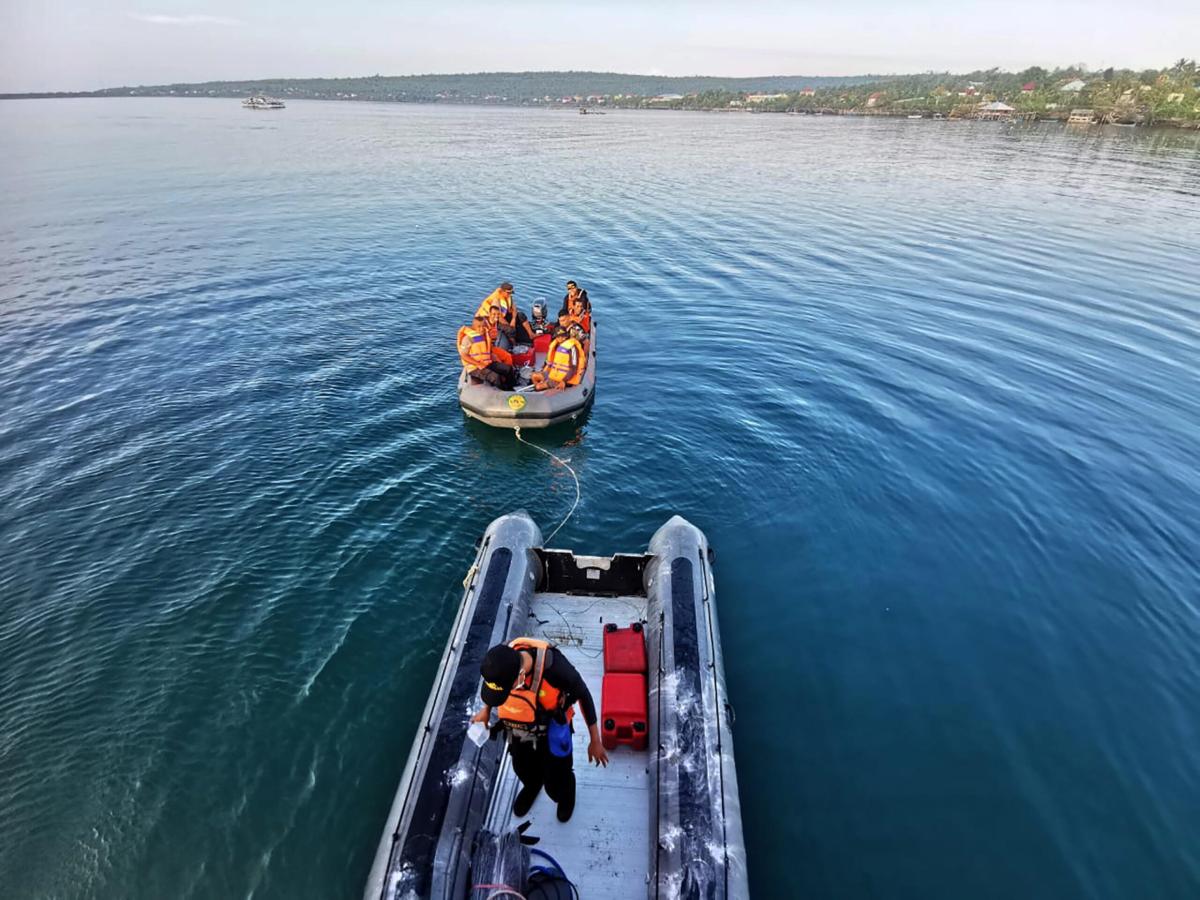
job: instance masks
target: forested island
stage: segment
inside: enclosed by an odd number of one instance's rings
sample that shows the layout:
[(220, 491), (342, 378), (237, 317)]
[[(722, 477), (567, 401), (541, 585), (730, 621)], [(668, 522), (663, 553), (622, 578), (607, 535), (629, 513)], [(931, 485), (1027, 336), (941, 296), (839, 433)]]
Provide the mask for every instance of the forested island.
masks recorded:
[(880, 115), (946, 118), (1042, 118), (1127, 124), (1163, 124), (1200, 128), (1200, 77), (1195, 60), (1181, 59), (1167, 68), (1142, 70), (1118, 69), (1091, 70), (1081, 65), (1052, 69), (1031, 67), (1017, 73), (991, 69), (960, 74), (937, 72), (897, 76), (772, 76), (745, 78), (649, 76), (593, 72), (532, 72), (305, 79), (266, 79), (108, 88), (92, 92), (0, 95), (7, 99), (26, 97), (112, 97), (116, 96), (237, 97), (263, 93), (286, 99), (484, 104), (563, 108), (675, 109), (721, 111)]

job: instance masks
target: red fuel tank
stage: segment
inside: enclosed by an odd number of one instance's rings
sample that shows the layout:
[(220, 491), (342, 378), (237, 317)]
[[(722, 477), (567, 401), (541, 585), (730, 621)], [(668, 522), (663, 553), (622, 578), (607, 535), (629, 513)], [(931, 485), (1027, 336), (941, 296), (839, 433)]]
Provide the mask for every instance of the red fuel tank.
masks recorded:
[(512, 365), (516, 367), (530, 366), (534, 364), (535, 352), (533, 346), (522, 344), (517, 344), (511, 351), (512, 361)]
[(604, 626), (603, 641), (603, 651), (604, 669), (606, 673), (647, 673), (647, 658), (642, 623), (633, 623), (627, 628), (619, 628), (616, 624), (610, 623)]
[(647, 692), (646, 675), (630, 673), (611, 673), (604, 676), (602, 687), (601, 732), (603, 746), (610, 750), (622, 744), (630, 746), (633, 750), (646, 750), (648, 741)]

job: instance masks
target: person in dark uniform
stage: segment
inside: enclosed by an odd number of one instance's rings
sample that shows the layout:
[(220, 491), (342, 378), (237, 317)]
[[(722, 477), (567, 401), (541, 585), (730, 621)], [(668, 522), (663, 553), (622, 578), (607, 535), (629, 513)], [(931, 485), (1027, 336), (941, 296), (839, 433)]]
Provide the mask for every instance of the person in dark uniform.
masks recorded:
[(572, 305), (577, 302), (581, 302), (585, 313), (591, 313), (591, 305), (586, 290), (581, 290), (575, 281), (567, 281), (566, 286), (567, 292), (563, 299), (559, 312), (559, 316), (572, 313)]
[(557, 647), (537, 638), (517, 638), (509, 643), (492, 646), (481, 663), (481, 698), (485, 705), (470, 721), (488, 725), (494, 708), (500, 725), (507, 729), (513, 769), (522, 786), (515, 799), (512, 812), (519, 817), (528, 813), (542, 787), (557, 805), (557, 818), (563, 823), (570, 819), (575, 805), (576, 785), (573, 767), (572, 741), (574, 704), (578, 703), (589, 732), (588, 758), (593, 764), (607, 766), (608, 755), (601, 741), (594, 701), (582, 677)]

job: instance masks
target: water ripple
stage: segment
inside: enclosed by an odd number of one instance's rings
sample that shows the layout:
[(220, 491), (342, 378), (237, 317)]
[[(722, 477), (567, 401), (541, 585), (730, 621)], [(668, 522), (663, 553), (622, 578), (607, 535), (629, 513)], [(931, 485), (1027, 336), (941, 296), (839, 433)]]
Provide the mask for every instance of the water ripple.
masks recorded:
[[(752, 878), (761, 891), (785, 878), (805, 895), (962, 896), (1191, 896), (1200, 871), (1192, 829), (1200, 792), (1196, 759), (1200, 620), (1195, 548), (1199, 546), (1200, 284), (1200, 148), (1196, 135), (828, 118), (619, 113), (584, 118), (543, 111), (297, 103), (269, 123), (221, 100), (13, 103), (1, 137), (0, 436), (0, 881), (13, 896), (114, 897), (357, 896), (481, 532), (492, 516), (522, 507), (553, 524), (574, 496), (570, 478), (506, 434), (464, 420), (455, 405), (452, 334), (476, 302), (504, 277), (517, 281), (519, 302), (558, 297), (571, 276), (590, 289), (604, 333), (598, 401), (585, 423), (536, 436), (568, 455), (583, 480), (583, 502), (563, 538), (584, 551), (638, 550), (665, 517), (680, 511), (705, 529), (717, 551), (721, 625), (739, 723), (736, 736)], [(762, 683), (791, 686), (784, 719)]]

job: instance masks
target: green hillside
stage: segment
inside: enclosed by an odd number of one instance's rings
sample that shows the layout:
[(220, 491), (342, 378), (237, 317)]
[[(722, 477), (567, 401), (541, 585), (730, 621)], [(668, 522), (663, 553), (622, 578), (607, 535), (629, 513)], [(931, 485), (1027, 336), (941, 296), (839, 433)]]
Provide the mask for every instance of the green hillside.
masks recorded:
[(615, 73), (566, 71), (562, 72), (500, 72), (440, 75), (381, 76), (349, 78), (277, 78), (154, 85), (130, 85), (74, 94), (78, 96), (104, 96), (125, 95), (244, 96), (251, 93), (265, 93), (285, 98), (344, 99), (422, 102), (482, 102), (529, 103), (547, 98), (629, 95), (648, 97), (674, 93), (685, 94), (712, 91), (738, 92), (799, 90), (808, 87), (830, 87), (876, 80), (878, 76), (833, 77), (825, 76), (770, 76), (747, 78), (645, 76)]

